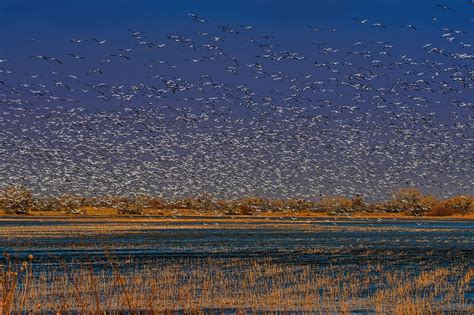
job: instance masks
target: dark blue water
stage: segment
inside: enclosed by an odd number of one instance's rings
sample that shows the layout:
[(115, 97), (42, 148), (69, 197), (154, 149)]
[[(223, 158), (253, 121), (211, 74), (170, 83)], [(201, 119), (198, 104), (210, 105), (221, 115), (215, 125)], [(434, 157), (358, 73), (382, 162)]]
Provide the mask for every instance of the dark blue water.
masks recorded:
[[(27, 220), (5, 219), (0, 221), (0, 251), (9, 253), (13, 259), (22, 260), (32, 253), (36, 264), (52, 265), (73, 261), (99, 264), (110, 257), (120, 260), (146, 261), (189, 258), (193, 259), (222, 258), (259, 258), (266, 257), (281, 261), (317, 264), (354, 264), (371, 261), (378, 261), (399, 266), (414, 264), (447, 264), (474, 261), (474, 221), (439, 220), (349, 219), (285, 219), (273, 218), (258, 222), (181, 222), (155, 222), (146, 220), (125, 222), (99, 222), (91, 219), (76, 220), (47, 218), (42, 220), (36, 218)], [(105, 228), (107, 232), (99, 232)]]

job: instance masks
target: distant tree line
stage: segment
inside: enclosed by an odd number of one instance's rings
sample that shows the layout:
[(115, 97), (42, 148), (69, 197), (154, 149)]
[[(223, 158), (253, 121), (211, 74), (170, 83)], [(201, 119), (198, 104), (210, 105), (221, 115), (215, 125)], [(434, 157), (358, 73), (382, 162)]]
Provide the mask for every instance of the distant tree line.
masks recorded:
[(340, 196), (329, 196), (316, 201), (297, 199), (273, 199), (261, 197), (251, 197), (232, 200), (216, 199), (209, 194), (205, 194), (192, 198), (185, 198), (177, 200), (171, 200), (160, 197), (141, 194), (130, 196), (100, 196), (92, 198), (66, 194), (58, 197), (52, 197), (36, 196), (26, 188), (18, 186), (9, 186), (0, 191), (0, 208), (8, 214), (25, 214), (37, 211), (62, 211), (72, 214), (86, 214), (88, 208), (110, 208), (115, 209), (117, 214), (131, 214), (136, 215), (143, 214), (145, 210), (169, 210), (186, 209), (198, 211), (204, 213), (218, 213), (230, 215), (250, 215), (265, 212), (297, 211), (318, 212), (325, 212), (336, 215), (350, 214), (356, 212), (383, 212), (404, 213), (417, 216), (418, 215), (446, 216), (457, 214), (467, 214), (474, 211), (474, 196), (468, 195), (460, 195), (444, 199), (440, 199), (432, 195), (426, 195), (416, 188), (406, 188), (396, 191), (389, 199), (374, 203), (366, 203), (361, 196), (355, 196), (351, 198)]

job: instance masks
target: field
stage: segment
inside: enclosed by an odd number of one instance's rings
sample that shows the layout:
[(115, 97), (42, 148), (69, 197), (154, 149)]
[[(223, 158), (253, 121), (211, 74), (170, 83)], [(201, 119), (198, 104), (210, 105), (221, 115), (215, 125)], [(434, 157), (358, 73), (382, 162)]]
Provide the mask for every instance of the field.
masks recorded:
[(146, 310), (156, 313), (199, 313), (220, 312), (240, 314), (248, 312), (301, 311), (320, 313), (371, 313), (420, 314), (445, 312), (469, 314), (474, 308), (474, 224), (471, 220), (376, 218), (293, 217), (219, 217), (215, 216), (157, 217), (135, 217), (77, 216), (73, 217), (5, 217), (0, 220), (0, 250), (7, 254), (2, 258), (1, 291), (4, 311), (75, 311), (80, 312), (125, 311), (138, 312)]

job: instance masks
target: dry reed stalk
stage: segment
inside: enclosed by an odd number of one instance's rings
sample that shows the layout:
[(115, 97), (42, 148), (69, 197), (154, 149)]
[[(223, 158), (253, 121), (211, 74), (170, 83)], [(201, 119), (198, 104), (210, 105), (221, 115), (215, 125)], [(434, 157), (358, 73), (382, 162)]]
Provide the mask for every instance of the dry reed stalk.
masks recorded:
[[(418, 271), (385, 270), (384, 265), (374, 264), (365, 267), (332, 265), (327, 267), (279, 263), (264, 259), (260, 260), (228, 259), (199, 261), (184, 260), (171, 263), (136, 265), (113, 263), (112, 268), (99, 271), (87, 267), (79, 266), (63, 271), (47, 270), (19, 279), (3, 272), (2, 283), (10, 283), (10, 287), (15, 286), (14, 282), (28, 281), (29, 285), (22, 285), (22, 290), (14, 289), (8, 303), (13, 311), (32, 310), (45, 311), (49, 310), (91, 312), (118, 311), (139, 312), (145, 310), (152, 313), (169, 313), (177, 310), (197, 314), (212, 310), (224, 310), (235, 309), (238, 313), (247, 310), (255, 312), (280, 311), (300, 311), (322, 313), (349, 313), (356, 309), (368, 309), (378, 313), (392, 313), (396, 314), (441, 312), (445, 310), (465, 311), (472, 307), (472, 302), (461, 297), (471, 289), (472, 270), (464, 265), (435, 268)], [(37, 292), (32, 294), (25, 291)]]

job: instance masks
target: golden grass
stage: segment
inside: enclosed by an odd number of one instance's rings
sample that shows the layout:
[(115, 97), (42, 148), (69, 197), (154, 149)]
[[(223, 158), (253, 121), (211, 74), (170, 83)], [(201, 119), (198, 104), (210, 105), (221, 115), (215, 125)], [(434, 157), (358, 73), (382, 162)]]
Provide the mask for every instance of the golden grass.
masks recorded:
[[(259, 212), (249, 216), (241, 215), (226, 215), (217, 211), (201, 211), (189, 209), (147, 209), (143, 211), (145, 216), (163, 216), (167, 217), (186, 216), (212, 216), (239, 219), (240, 218), (260, 218), (264, 217), (273, 218), (277, 217), (280, 218), (300, 217), (315, 218), (334, 218), (336, 216), (328, 212), (319, 212), (299, 210), (288, 210), (275, 212), (269, 211)], [(456, 214), (448, 216), (415, 216), (402, 212), (393, 213), (381, 212), (351, 212), (350, 217), (355, 218), (378, 218), (407, 219), (418, 220), (422, 219), (441, 220), (448, 218), (474, 220), (474, 213), (460, 214)], [(79, 210), (86, 210), (86, 215), (74, 215), (68, 214), (64, 211), (33, 211), (27, 216), (21, 217), (75, 217), (79, 216), (84, 217), (130, 217), (130, 215), (118, 215), (116, 209), (104, 207), (84, 207)], [(12, 216), (6, 214), (4, 210), (0, 210), (0, 217)], [(349, 217), (348, 216), (341, 215), (337, 217)]]
[(470, 290), (474, 271), (466, 265), (456, 265), (415, 272), (405, 269), (391, 269), (379, 264), (369, 264), (365, 266), (337, 266), (319, 267), (308, 265), (279, 263), (268, 259), (250, 260), (237, 259), (225, 260), (188, 260), (142, 265), (131, 265), (111, 262), (108, 267), (97, 270), (85, 265), (67, 267), (63, 270), (45, 270), (35, 273), (32, 261), (24, 262), (17, 271), (8, 260), (0, 270), (0, 302), (4, 312), (36, 312), (53, 311), (60, 312), (77, 311), (82, 313), (119, 312), (129, 311), (133, 313), (146, 310), (151, 313), (169, 313), (177, 310), (198, 314), (211, 311), (236, 310), (238, 314), (243, 312), (298, 311), (318, 313), (346, 313), (363, 310), (384, 314), (421, 314), (440, 313), (444, 311), (469, 313), (474, 310), (471, 302), (465, 300), (464, 294)]
[[(404, 269), (377, 262), (376, 255), (391, 255), (390, 253), (367, 249), (367, 253), (361, 251), (358, 265), (330, 265), (326, 267), (289, 262), (284, 263), (264, 257), (260, 259), (194, 260), (190, 259), (158, 261), (141, 265), (133, 263), (133, 259), (114, 262), (111, 258), (106, 268), (95, 269), (89, 262), (55, 269), (36, 266), (33, 260), (12, 264), (7, 256), (0, 264), (0, 314), (24, 312), (66, 312), (71, 311), (84, 313), (125, 312), (137, 313), (144, 310), (154, 313), (169, 313), (180, 310), (190, 313), (205, 313), (211, 310), (235, 310), (238, 314), (243, 312), (298, 311), (317, 313), (349, 313), (358, 310), (370, 310), (379, 314), (423, 314), (449, 312), (473, 313), (472, 300), (465, 300), (464, 295), (472, 290), (474, 272), (470, 265), (459, 263), (448, 266), (410, 263), (410, 268)], [(118, 237), (126, 233), (141, 233), (164, 229), (243, 229), (247, 230), (267, 228), (288, 230), (345, 232), (350, 231), (380, 231), (399, 230), (396, 226), (378, 225), (368, 226), (364, 224), (347, 226), (328, 224), (324, 218), (313, 219), (309, 222), (301, 221), (297, 224), (289, 218), (273, 220), (263, 217), (237, 217), (185, 218), (113, 217), (103, 216), (91, 217), (75, 216), (68, 218), (40, 218), (45, 222), (67, 221), (69, 224), (47, 225), (8, 225), (0, 228), (0, 238), (29, 248), (31, 240), (46, 238), (53, 240), (67, 237)], [(327, 248), (319, 246), (312, 249), (303, 249), (300, 253), (324, 256), (344, 254), (345, 248)], [(420, 228), (410, 227), (408, 231), (436, 231), (436, 228)], [(14, 220), (37, 220), (37, 218), (22, 217)], [(141, 246), (159, 247), (156, 243)]]

